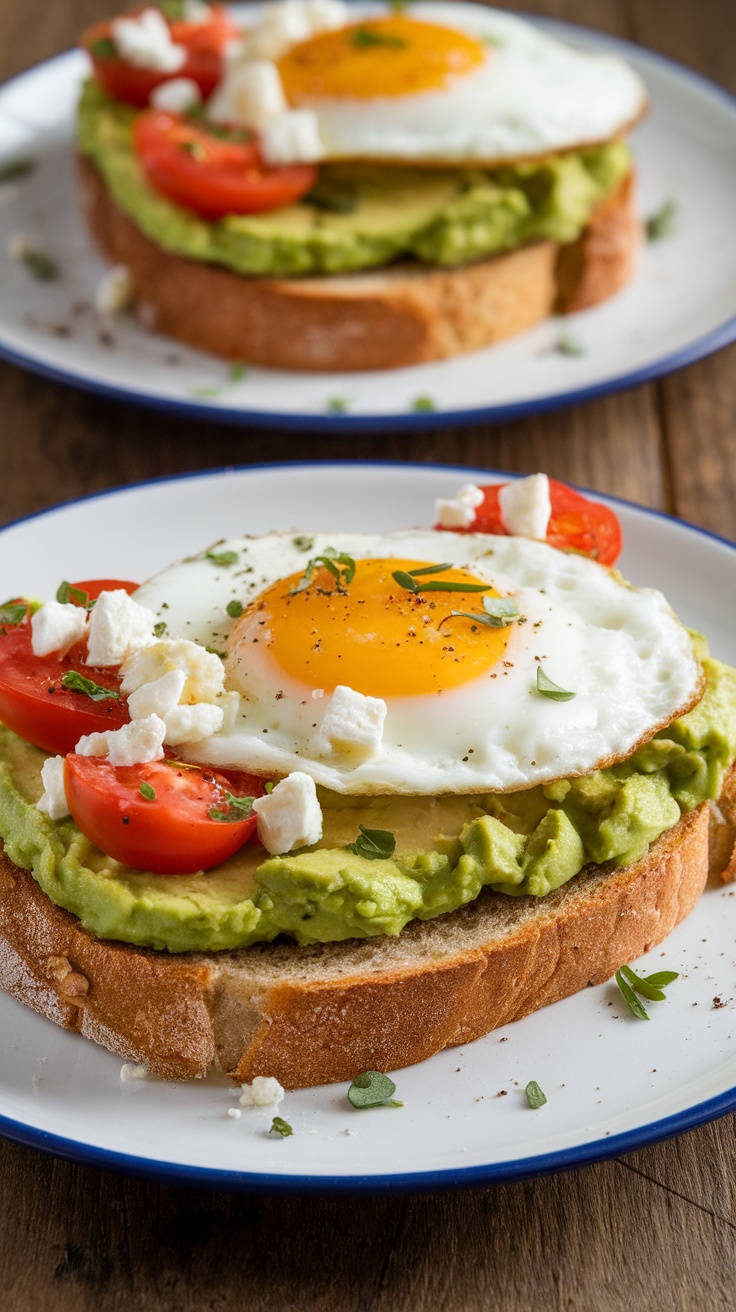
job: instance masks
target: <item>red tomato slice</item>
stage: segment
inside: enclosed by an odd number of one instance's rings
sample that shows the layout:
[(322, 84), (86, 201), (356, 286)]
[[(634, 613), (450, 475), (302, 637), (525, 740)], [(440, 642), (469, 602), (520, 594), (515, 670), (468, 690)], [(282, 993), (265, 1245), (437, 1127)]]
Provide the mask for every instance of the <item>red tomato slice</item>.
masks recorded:
[[(556, 548), (575, 551), (589, 556), (606, 566), (614, 565), (622, 549), (622, 535), (620, 523), (614, 512), (606, 506), (591, 501), (567, 485), (550, 478), (551, 515), (547, 535), (547, 542)], [(470, 528), (450, 530), (457, 532), (478, 532), (507, 536), (499, 504), (499, 495), (502, 485), (483, 486), (484, 500), (476, 510), (476, 517)]]
[(223, 52), (228, 42), (240, 35), (238, 27), (223, 7), (213, 7), (211, 19), (205, 23), (179, 22), (169, 23), (173, 42), (187, 47), (187, 58), (182, 68), (172, 73), (163, 73), (159, 70), (135, 67), (111, 52), (114, 47), (112, 21), (101, 22), (87, 29), (82, 36), (81, 43), (91, 58), (96, 78), (110, 96), (140, 108), (148, 105), (152, 91), (164, 82), (177, 78), (187, 78), (197, 83), (205, 100), (210, 96), (221, 79), (223, 70)]
[(92, 600), (96, 600), (102, 591), (125, 590), (130, 596), (138, 589), (139, 584), (127, 580), (107, 579), (95, 579), (76, 582), (69, 584), (69, 588), (77, 592), (86, 594), (86, 601), (73, 595), (69, 595), (69, 603), (83, 605)]
[[(27, 611), (18, 624), (0, 624), (0, 720), (9, 728), (31, 743), (50, 752), (62, 754), (72, 751), (82, 735), (116, 729), (129, 721), (126, 699), (119, 694), (120, 678), (116, 671), (86, 666), (86, 640), (76, 644), (61, 660), (54, 654), (43, 657), (35, 656), (32, 649), (30, 615)], [(74, 670), (93, 683), (114, 693), (114, 697), (96, 700), (86, 694), (66, 688), (61, 682), (63, 675)]]
[(186, 874), (211, 868), (228, 859), (243, 845), (257, 825), (254, 813), (243, 819), (213, 819), (239, 814), (228, 797), (243, 798), (264, 795), (264, 781), (240, 772), (219, 772), (185, 766), (173, 761), (159, 761), (128, 767), (113, 767), (105, 758), (67, 755), (64, 770), (65, 791), (72, 817), (86, 837), (109, 856), (134, 868), (162, 874)]
[(216, 219), (228, 214), (247, 214), (264, 212), (289, 205), (314, 187), (318, 169), (313, 165), (298, 165), (270, 168), (264, 163), (254, 142), (223, 139), (178, 115), (149, 110), (139, 116), (134, 125), (134, 145), (144, 171), (154, 187), (177, 203), (209, 219)]

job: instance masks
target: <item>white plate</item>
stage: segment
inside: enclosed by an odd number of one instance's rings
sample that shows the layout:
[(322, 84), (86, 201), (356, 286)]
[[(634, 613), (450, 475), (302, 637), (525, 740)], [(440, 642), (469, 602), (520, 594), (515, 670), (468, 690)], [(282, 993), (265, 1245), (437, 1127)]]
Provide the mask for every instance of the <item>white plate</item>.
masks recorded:
[[(584, 48), (620, 52), (642, 74), (651, 95), (652, 114), (633, 137), (640, 170), (642, 213), (652, 214), (671, 198), (679, 205), (676, 234), (646, 247), (637, 279), (620, 296), (595, 309), (559, 322), (551, 321), (504, 345), (455, 360), (376, 374), (308, 375), (252, 368), (241, 382), (232, 383), (224, 362), (147, 333), (129, 316), (121, 316), (114, 329), (115, 346), (100, 342), (92, 316), (73, 312), (75, 304), (90, 300), (103, 267), (84, 232), (78, 212), (72, 163), (73, 113), (87, 60), (78, 52), (67, 53), (27, 73), (0, 89), (0, 161), (29, 154), (40, 162), (37, 171), (21, 183), (0, 187), (0, 355), (50, 377), (98, 392), (164, 409), (236, 422), (340, 431), (420, 426), (520, 415), (575, 401), (658, 376), (726, 345), (736, 337), (736, 100), (709, 81), (649, 51), (585, 29), (547, 21), (544, 27)], [(25, 269), (2, 257), (9, 232), (31, 232), (58, 260), (63, 275), (56, 283), (35, 283)], [(555, 349), (562, 331), (578, 339), (585, 354), (565, 355)], [(414, 413), (412, 404), (420, 397), (432, 399), (436, 413)], [(348, 405), (347, 414), (329, 414), (329, 402), (337, 397)]]
[[(648, 966), (680, 971), (665, 1004), (652, 1004), (649, 1024), (630, 1018), (612, 984), (590, 989), (466, 1047), (449, 1050), (394, 1077), (405, 1108), (355, 1112), (346, 1101), (346, 1084), (289, 1094), (281, 1110), (294, 1128), (294, 1137), (276, 1142), (267, 1136), (269, 1113), (245, 1110), (240, 1121), (226, 1116), (234, 1094), (222, 1079), (198, 1083), (120, 1082), (121, 1061), (83, 1038), (63, 1031), (0, 994), (0, 1134), (76, 1159), (172, 1180), (268, 1189), (368, 1189), (429, 1187), (502, 1180), (589, 1162), (681, 1131), (736, 1107), (736, 1003), (732, 997), (736, 924), (735, 893), (713, 885), (693, 913), (648, 960)], [(141, 577), (221, 536), (279, 528), (388, 530), (431, 521), (434, 497), (483, 472), (422, 466), (322, 464), (215, 471), (113, 492), (53, 510), (5, 529), (0, 536), (0, 595), (52, 595), (61, 576)], [(736, 580), (736, 548), (695, 529), (621, 503), (626, 542), (623, 569), (634, 582), (662, 586), (686, 622), (709, 635), (716, 655), (736, 663), (736, 637), (731, 606)], [(529, 1110), (523, 1089), (535, 1079), (549, 1098), (543, 1110)]]

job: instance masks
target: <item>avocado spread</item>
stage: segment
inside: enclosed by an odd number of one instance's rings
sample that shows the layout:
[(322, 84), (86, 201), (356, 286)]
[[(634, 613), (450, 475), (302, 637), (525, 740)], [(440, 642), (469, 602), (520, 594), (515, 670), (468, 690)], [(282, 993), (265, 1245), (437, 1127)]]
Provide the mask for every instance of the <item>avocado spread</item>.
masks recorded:
[(190, 259), (222, 265), (244, 275), (286, 276), (337, 273), (383, 265), (399, 258), (413, 257), (429, 265), (451, 267), (542, 239), (568, 244), (578, 238), (596, 204), (614, 190), (631, 168), (630, 150), (623, 141), (492, 170), (440, 170), (352, 164), (322, 165), (318, 185), (303, 201), (268, 213), (209, 221), (165, 198), (146, 181), (132, 145), (132, 126), (137, 110), (108, 97), (98, 84), (88, 80), (79, 106), (78, 148), (97, 167), (117, 205), (145, 235), (167, 251)]
[[(324, 835), (318, 846), (298, 852), (264, 859), (262, 849), (250, 843), (215, 871), (184, 876), (155, 875), (122, 867), (88, 842), (71, 819), (53, 822), (34, 806), (43, 791), (39, 772), (46, 755), (0, 725), (0, 833), (11, 861), (29, 870), (51, 900), (75, 914), (95, 936), (176, 952), (240, 947), (288, 933), (302, 944), (398, 933), (412, 918), (429, 919), (473, 901), (485, 886), (500, 894), (542, 896), (571, 879), (589, 862), (627, 865), (643, 856), (649, 844), (705, 799), (719, 797), (724, 772), (736, 757), (736, 671), (702, 653), (707, 686), (700, 704), (658, 734), (624, 763), (583, 776), (508, 794), (422, 798), (386, 796), (363, 799), (322, 792)], [(347, 849), (357, 836), (359, 824), (391, 831), (397, 840), (393, 858), (370, 860)]]

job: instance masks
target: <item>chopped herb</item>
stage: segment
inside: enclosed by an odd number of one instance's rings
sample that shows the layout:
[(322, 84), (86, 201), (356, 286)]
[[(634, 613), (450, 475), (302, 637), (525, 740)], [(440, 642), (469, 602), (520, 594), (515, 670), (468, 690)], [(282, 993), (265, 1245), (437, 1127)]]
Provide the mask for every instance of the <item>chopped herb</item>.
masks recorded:
[(547, 1103), (547, 1099), (539, 1084), (535, 1081), (530, 1081), (526, 1086), (525, 1093), (529, 1107), (533, 1109), (539, 1109)]
[(429, 413), (436, 411), (436, 404), (430, 397), (424, 396), (419, 396), (412, 402), (412, 411), (416, 413)]
[(491, 584), (467, 584), (463, 582), (433, 580), (419, 585), (412, 574), (397, 570), (392, 573), (392, 577), (402, 588), (415, 594), (422, 592), (483, 592), (490, 590)]
[(453, 611), (440, 622), (439, 628), (451, 617), (462, 617), (491, 628), (504, 628), (508, 627), (521, 618), (515, 603), (509, 599), (494, 597), (483, 597), (484, 612), (480, 613)]
[(228, 380), (230, 384), (235, 384), (243, 380), (247, 374), (247, 370), (245, 364), (242, 362), (235, 362), (231, 367)]
[(663, 989), (679, 977), (677, 972), (667, 971), (656, 972), (640, 978), (629, 965), (624, 965), (616, 973), (615, 979), (621, 993), (633, 1015), (640, 1019), (648, 1020), (649, 1016), (640, 1000), (636, 995), (639, 994), (652, 1001), (661, 1001), (667, 999)]
[(393, 34), (374, 30), (366, 27), (358, 27), (352, 33), (350, 39), (353, 46), (358, 49), (366, 49), (378, 47), (385, 47), (395, 49), (406, 49), (408, 44), (404, 39)]
[(264, 786), (265, 792), (268, 796), (272, 793), (275, 787), (275, 783), (272, 781), (267, 781)]
[(75, 587), (65, 580), (59, 585), (56, 594), (56, 601), (62, 604), (76, 603), (81, 606), (87, 606), (89, 602), (89, 597), (88, 593), (81, 589)]
[(139, 787), (139, 792), (142, 797), (147, 800), (152, 801), (156, 800), (156, 792), (154, 788), (150, 783), (143, 781)]
[(292, 544), (297, 550), (305, 552), (311, 550), (314, 544), (314, 536), (301, 535), (299, 536), (295, 536), (292, 540)]
[(359, 201), (358, 194), (354, 184), (346, 181), (332, 178), (320, 177), (314, 188), (303, 198), (305, 202), (326, 213), (346, 214), (353, 213), (357, 208)]
[(328, 400), (327, 404), (327, 408), (330, 413), (341, 414), (348, 412), (349, 404), (346, 399), (339, 397), (333, 397)]
[(190, 139), (181, 142), (179, 147), (182, 152), (188, 154), (197, 162), (204, 162), (207, 158), (207, 152), (201, 141), (194, 139)]
[(229, 792), (225, 792), (224, 801), (228, 809), (225, 811), (219, 808), (213, 808), (208, 811), (209, 818), (218, 822), (231, 823), (249, 818), (252, 813), (254, 797), (238, 797)]
[(28, 610), (28, 605), (24, 602), (17, 602), (13, 600), (9, 600), (0, 607), (0, 624), (5, 625), (17, 625), (25, 616)]
[(58, 273), (58, 266), (52, 257), (42, 251), (30, 249), (21, 256), (21, 261), (33, 276), (40, 281), (49, 281), (55, 279)]
[(167, 626), (163, 620), (155, 624), (153, 628), (153, 634), (157, 639), (161, 639), (166, 634)]
[(388, 831), (377, 829), (372, 829), (359, 825), (359, 836), (354, 843), (346, 845), (349, 851), (368, 860), (387, 859), (393, 855), (396, 847), (396, 840), (393, 834)]
[(241, 602), (237, 600), (231, 600), (226, 607), (226, 612), (231, 618), (236, 619), (242, 616), (243, 612), (243, 606)]
[(414, 579), (432, 574), (445, 572), (453, 566), (449, 563), (441, 563), (443, 564), (434, 565), (408, 571), (409, 576)]
[(347, 1094), (348, 1099), (353, 1107), (358, 1110), (382, 1106), (400, 1107), (404, 1104), (394, 1100), (393, 1095), (396, 1090), (396, 1084), (386, 1075), (377, 1071), (367, 1071), (358, 1075), (353, 1079)]
[(61, 683), (68, 689), (86, 695), (94, 701), (100, 701), (108, 699), (118, 700), (120, 696), (119, 691), (104, 687), (87, 678), (76, 671), (69, 671), (61, 677)]
[(10, 160), (0, 165), (0, 185), (21, 179), (31, 173), (36, 167), (35, 161), (29, 158), (17, 158), (19, 159)]
[(218, 656), (220, 659), (225, 660), (227, 653), (218, 649), (211, 645), (207, 644), (204, 649), (209, 653)]
[(234, 551), (227, 551), (219, 553), (218, 552), (208, 551), (204, 557), (209, 560), (217, 566), (230, 567), (238, 562), (238, 553)]
[(328, 570), (336, 582), (335, 592), (344, 594), (355, 576), (356, 564), (352, 557), (344, 553), (338, 554), (334, 548), (327, 547), (324, 553), (312, 558), (308, 561), (306, 569), (298, 584), (291, 589), (289, 595), (295, 595), (307, 589), (311, 584), (315, 569), (321, 566)]
[(645, 222), (645, 233), (648, 241), (655, 241), (671, 235), (676, 231), (677, 223), (678, 206), (676, 201), (669, 199), (653, 214)]
[(292, 1127), (289, 1123), (279, 1116), (274, 1116), (272, 1123), (268, 1133), (272, 1137), (276, 1137), (283, 1138), (291, 1136), (294, 1132)]
[(111, 37), (104, 37), (91, 42), (88, 48), (91, 54), (101, 59), (110, 59), (117, 58), (118, 54), (116, 42)]
[(576, 696), (575, 692), (564, 690), (552, 681), (544, 672), (540, 664), (537, 667), (536, 686), (539, 693), (551, 700), (562, 702), (568, 701), (572, 699)]
[(585, 348), (580, 340), (573, 334), (569, 332), (562, 332), (559, 337), (556, 344), (555, 349), (559, 354), (570, 356), (581, 356), (585, 354)]

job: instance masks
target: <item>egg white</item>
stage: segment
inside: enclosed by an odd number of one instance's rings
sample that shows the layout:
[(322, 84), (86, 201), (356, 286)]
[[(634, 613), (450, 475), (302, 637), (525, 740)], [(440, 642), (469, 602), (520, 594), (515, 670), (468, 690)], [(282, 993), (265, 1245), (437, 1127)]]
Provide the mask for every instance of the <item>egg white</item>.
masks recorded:
[[(632, 69), (618, 56), (576, 50), (520, 18), (478, 4), (427, 2), (410, 5), (408, 17), (453, 28), (485, 43), (488, 58), (478, 69), (439, 90), (403, 96), (376, 96), (370, 99), (320, 96), (301, 101), (316, 113), (325, 159), (410, 160), (436, 164), (493, 164), (608, 141), (639, 119), (647, 104), (646, 88)], [(351, 9), (351, 22), (386, 11), (358, 5)]]
[[(247, 650), (248, 695), (234, 720), (219, 734), (182, 750), (189, 760), (275, 777), (300, 769), (332, 791), (347, 794), (401, 793), (419, 795), (514, 790), (589, 771), (626, 756), (699, 698), (703, 677), (688, 634), (658, 591), (633, 589), (589, 559), (521, 538), (410, 531), (383, 537), (349, 533), (317, 534), (306, 552), (291, 534), (229, 540), (199, 557), (179, 562), (140, 587), (135, 598), (166, 622), (169, 637), (184, 637), (225, 652), (234, 623), (225, 609), (233, 599), (245, 604), (279, 579), (304, 570), (308, 558), (332, 547), (355, 558), (401, 558), (465, 566), (516, 602), (526, 622), (512, 625), (504, 659), (482, 676), (443, 693), (389, 698), (381, 751), (358, 766), (337, 758), (322, 759), (316, 742), (330, 693), (292, 679), (277, 665), (266, 644)], [(558, 685), (576, 694), (569, 702), (552, 701), (536, 691), (537, 665)], [(453, 598), (435, 594), (438, 616), (453, 609)], [(235, 552), (238, 563), (222, 567), (211, 556)], [(231, 652), (227, 684), (238, 678)]]

